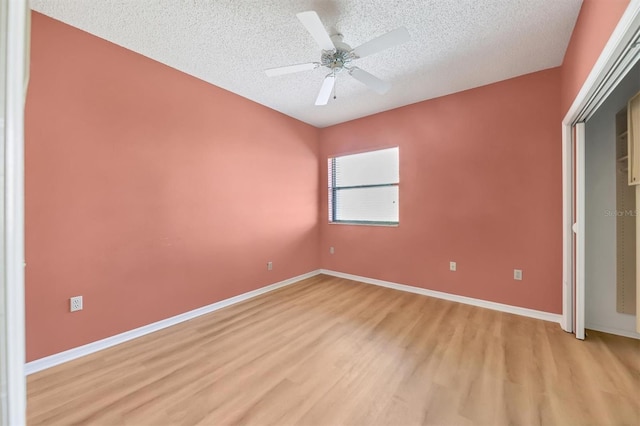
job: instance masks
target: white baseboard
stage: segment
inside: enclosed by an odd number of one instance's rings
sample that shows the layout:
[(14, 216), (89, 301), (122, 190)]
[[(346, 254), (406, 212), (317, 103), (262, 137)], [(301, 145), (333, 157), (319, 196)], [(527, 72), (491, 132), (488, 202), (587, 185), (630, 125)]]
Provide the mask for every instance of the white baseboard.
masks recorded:
[(320, 274), (320, 270), (317, 270), (282, 281), (236, 296), (190, 311), (116, 335), (59, 353), (29, 362), (25, 364), (25, 370), (26, 376), (37, 372), (99, 351), (180, 323), (243, 301), (250, 299), (257, 296)]
[(562, 315), (504, 304), (437, 291), (401, 284), (360, 276), (328, 270), (322, 269), (319, 271), (323, 274), (365, 283), (389, 288), (423, 295), (432, 297), (461, 303), (489, 309), (533, 318), (562, 324)]
[(640, 333), (633, 331), (625, 330), (611, 327), (596, 325), (598, 324), (586, 324), (585, 327), (587, 330), (591, 330), (627, 337), (636, 339), (640, 339)]
[[(401, 284), (334, 271), (322, 269), (317, 270), (279, 282), (172, 317), (113, 336), (56, 354), (32, 361), (25, 364), (25, 373), (29, 375), (46, 369), (99, 351), (206, 314), (274, 290), (320, 274), (324, 274), (337, 277), (423, 295), (480, 307), (548, 321), (560, 323), (562, 319), (561, 315), (482, 300)], [(620, 330), (615, 331), (592, 327), (588, 328), (615, 334), (620, 334)], [(638, 337), (629, 334), (627, 337)]]

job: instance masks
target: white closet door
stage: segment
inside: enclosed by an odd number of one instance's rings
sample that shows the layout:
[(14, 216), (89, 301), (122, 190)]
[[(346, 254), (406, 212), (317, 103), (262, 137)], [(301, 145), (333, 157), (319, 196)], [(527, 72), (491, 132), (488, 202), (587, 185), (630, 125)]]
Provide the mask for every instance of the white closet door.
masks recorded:
[(585, 211), (586, 207), (585, 200), (585, 126), (584, 122), (580, 122), (575, 125), (576, 167), (575, 192), (576, 196), (576, 222), (575, 226), (576, 240), (576, 278), (575, 301), (575, 333), (577, 338), (581, 340), (585, 338)]

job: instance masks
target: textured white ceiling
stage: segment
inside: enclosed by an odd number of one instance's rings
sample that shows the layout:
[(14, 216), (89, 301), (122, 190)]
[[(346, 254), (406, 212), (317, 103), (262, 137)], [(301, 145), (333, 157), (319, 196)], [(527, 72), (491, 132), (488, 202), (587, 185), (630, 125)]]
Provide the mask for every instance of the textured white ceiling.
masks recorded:
[[(323, 127), (394, 108), (560, 65), (583, 0), (30, 0), (33, 9), (288, 115), (318, 127)], [(357, 66), (393, 84), (387, 95), (378, 95), (345, 74), (339, 74), (336, 87), (337, 99), (324, 106), (315, 106), (314, 102), (326, 72), (324, 68), (276, 77), (266, 77), (264, 69), (292, 64), (319, 61), (320, 49), (295, 15), (304, 10), (316, 10), (330, 34), (343, 33), (345, 42), (353, 47), (400, 26), (407, 27), (412, 39), (405, 44), (356, 61)]]

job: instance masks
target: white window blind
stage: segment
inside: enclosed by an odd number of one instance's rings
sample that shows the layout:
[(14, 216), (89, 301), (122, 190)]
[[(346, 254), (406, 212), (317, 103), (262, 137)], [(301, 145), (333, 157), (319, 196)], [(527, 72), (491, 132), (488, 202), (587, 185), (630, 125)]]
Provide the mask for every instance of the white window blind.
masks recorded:
[(398, 198), (399, 194), (399, 148), (392, 148), (331, 158), (328, 160), (329, 208), (329, 222), (346, 223), (383, 224), (398, 224), (399, 218)]

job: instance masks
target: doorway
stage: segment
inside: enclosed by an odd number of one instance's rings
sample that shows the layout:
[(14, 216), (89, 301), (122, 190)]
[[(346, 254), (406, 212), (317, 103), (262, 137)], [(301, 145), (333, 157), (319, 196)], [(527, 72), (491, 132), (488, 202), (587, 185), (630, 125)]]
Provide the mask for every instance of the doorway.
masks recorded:
[[(585, 326), (587, 266), (587, 198), (586, 175), (587, 123), (607, 101), (610, 96), (640, 60), (640, 0), (633, 0), (626, 10), (599, 58), (563, 121), (563, 290), (563, 313), (562, 326), (565, 331), (574, 332), (578, 339), (585, 339)], [(589, 279), (597, 279), (597, 274), (591, 274)], [(597, 240), (592, 240), (590, 244), (597, 244)], [(598, 230), (590, 230), (593, 239), (593, 233)]]
[(627, 118), (627, 104), (630, 98), (640, 91), (640, 63), (637, 63), (618, 84), (602, 104), (585, 123), (585, 328), (629, 337), (640, 338), (640, 333), (636, 333), (636, 288), (636, 209), (635, 185), (628, 185)]

